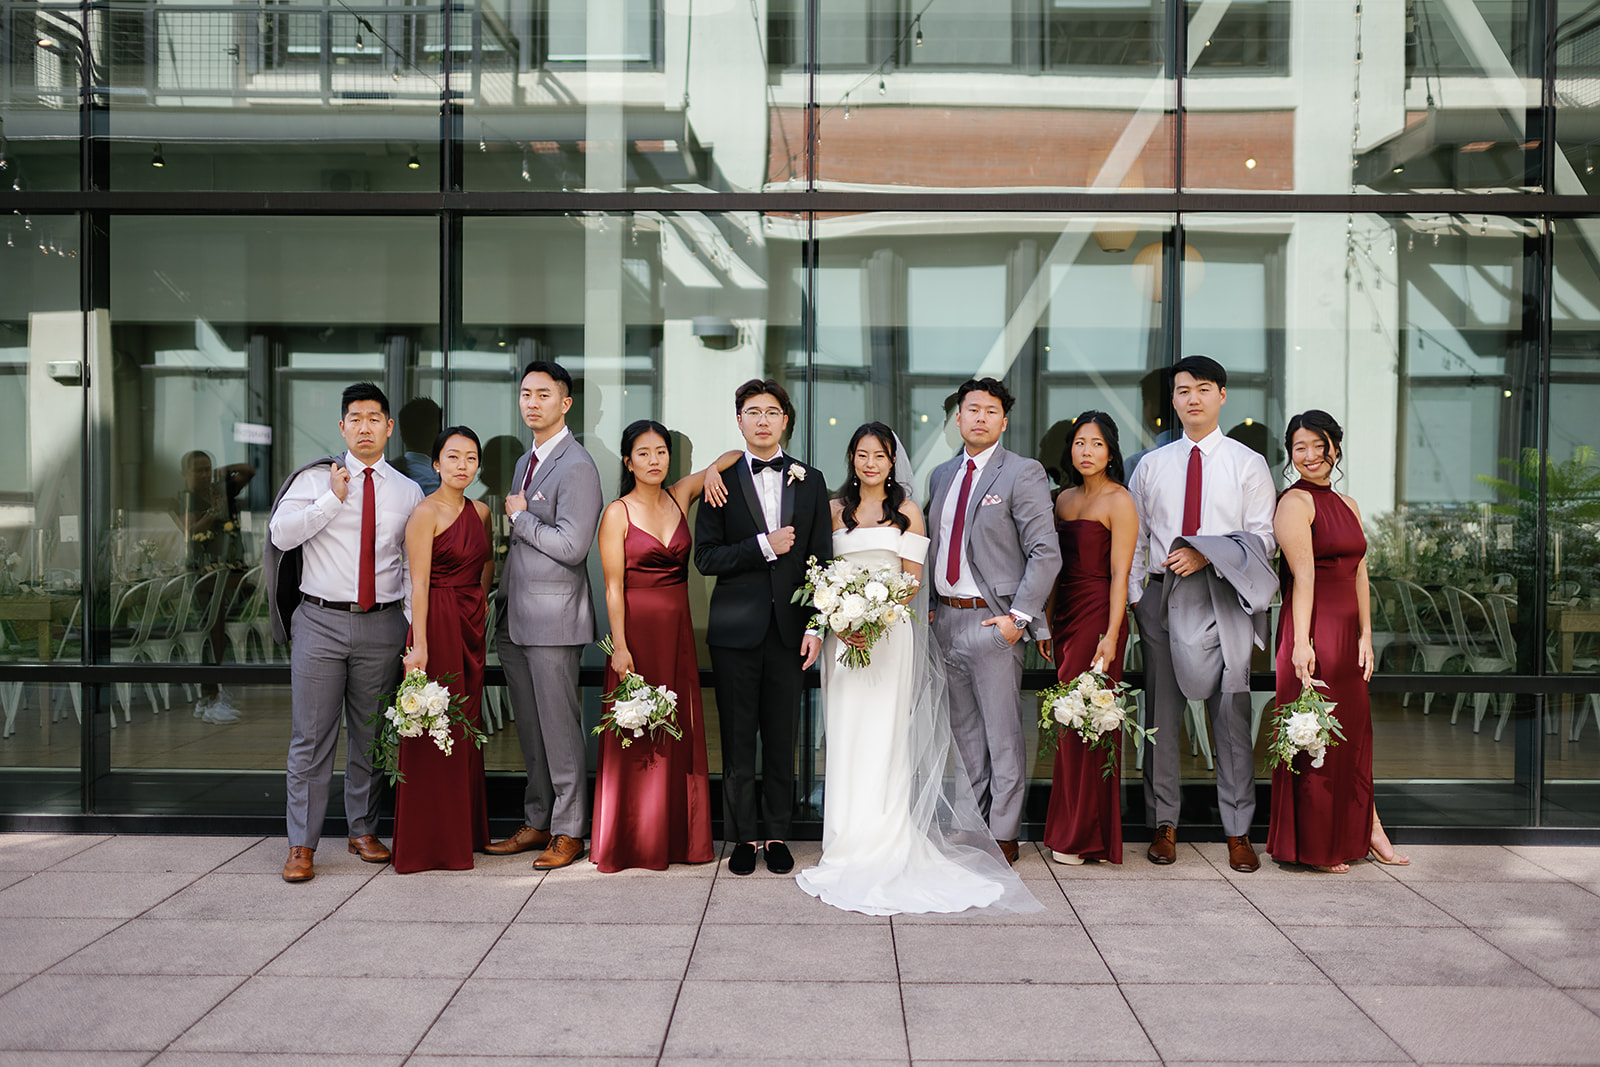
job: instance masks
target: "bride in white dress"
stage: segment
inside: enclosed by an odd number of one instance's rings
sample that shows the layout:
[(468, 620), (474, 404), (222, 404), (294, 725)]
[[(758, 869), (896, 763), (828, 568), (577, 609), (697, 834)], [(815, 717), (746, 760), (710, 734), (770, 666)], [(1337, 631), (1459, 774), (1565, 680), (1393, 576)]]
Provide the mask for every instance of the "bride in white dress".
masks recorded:
[[(925, 593), (912, 604), (916, 620), (897, 623), (873, 645), (870, 665), (852, 670), (837, 663), (843, 644), (836, 634), (827, 635), (822, 661), (826, 738), (823, 850), (819, 864), (796, 873), (801, 889), (838, 908), (873, 915), (962, 912), (971, 909), (1017, 912), (1041, 910), (999, 851), (980, 814), (950, 737), (940, 656), (928, 645)], [(908, 496), (909, 464), (899, 463), (899, 439), (882, 423), (868, 423), (857, 430), (846, 453), (852, 472), (833, 507), (833, 554), (866, 567), (897, 566), (920, 578), (928, 546), (921, 511)]]

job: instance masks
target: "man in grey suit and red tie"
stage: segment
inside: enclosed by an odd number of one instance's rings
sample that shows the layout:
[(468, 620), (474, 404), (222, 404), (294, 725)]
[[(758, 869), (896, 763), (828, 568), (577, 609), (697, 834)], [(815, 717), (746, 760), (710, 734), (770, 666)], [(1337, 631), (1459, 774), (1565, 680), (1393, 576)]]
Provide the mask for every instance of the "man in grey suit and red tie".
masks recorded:
[(1001, 381), (986, 378), (966, 381), (958, 390), (957, 425), (965, 447), (932, 473), (927, 527), (932, 537), (929, 556), (936, 594), (932, 630), (947, 659), (951, 730), (980, 808), (1004, 856), (1016, 862), (1026, 779), (1026, 751), (1020, 693), (1025, 641), (1032, 635), (1048, 660), (1051, 651), (1045, 607), (1061, 566), (1047, 477), (1041, 463), (1008, 451), (999, 444), (1014, 399)]
[(534, 361), (526, 367), (519, 391), (520, 414), (533, 432), (533, 448), (518, 461), (504, 506), (510, 521), (510, 543), (497, 595), (498, 625), (495, 641), (504, 670), (527, 775), (523, 825), (508, 839), (488, 845), (488, 853), (509, 854), (541, 848), (532, 867), (544, 870), (565, 867), (582, 856), (589, 818), (586, 749), (577, 689), (581, 648), (597, 638), (586, 560), (596, 535), (604, 501), (597, 469), (588, 452), (573, 437), (564, 420), (572, 405), (570, 372), (554, 362)]
[[(1273, 525), (1276, 496), (1271, 474), (1262, 455), (1221, 433), (1220, 411), (1226, 400), (1226, 370), (1210, 357), (1194, 355), (1172, 366), (1172, 401), (1184, 436), (1146, 454), (1128, 483), (1140, 520), (1130, 578), (1129, 600), (1138, 623), (1145, 669), (1145, 692), (1150, 722), (1166, 738), (1174, 738), (1187, 701), (1174, 674), (1166, 594), (1168, 573), (1188, 577), (1210, 564), (1194, 547), (1173, 547), (1174, 540), (1195, 535), (1222, 536), (1242, 531), (1262, 538), (1268, 558), (1275, 552)], [(1240, 872), (1255, 872), (1260, 863), (1247, 837), (1255, 809), (1254, 742), (1250, 732), (1251, 707), (1248, 692), (1217, 693), (1207, 699), (1216, 749), (1216, 780), (1220, 815), (1228, 842), (1230, 867)], [(1146, 857), (1155, 864), (1174, 863), (1180, 800), (1180, 771), (1176, 744), (1150, 744), (1145, 751), (1144, 785), (1147, 819), (1157, 828)]]
[(345, 721), (347, 757), (343, 792), (350, 851), (368, 862), (387, 863), (390, 852), (375, 835), (378, 817), (373, 767), (368, 752), (375, 732), (369, 722), (383, 694), (397, 686), (408, 625), (404, 609), (408, 581), (404, 555), (404, 529), (422, 494), (418, 486), (382, 458), (394, 425), (385, 395), (376, 385), (360, 382), (343, 391), (339, 428), (348, 450), (300, 469), (283, 486), (270, 517), (266, 567), (275, 634), (291, 637), (291, 739), (287, 762), (287, 820), (290, 851), (281, 875), (288, 882), (310, 881), (328, 802), (341, 713)]

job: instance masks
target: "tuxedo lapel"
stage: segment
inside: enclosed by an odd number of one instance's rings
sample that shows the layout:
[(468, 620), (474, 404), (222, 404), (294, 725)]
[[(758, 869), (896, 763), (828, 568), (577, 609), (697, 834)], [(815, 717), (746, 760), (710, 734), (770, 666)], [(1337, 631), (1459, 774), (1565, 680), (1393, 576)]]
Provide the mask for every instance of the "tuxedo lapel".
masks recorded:
[(965, 530), (970, 541), (970, 534), (972, 527), (972, 519), (977, 508), (998, 479), (1008, 455), (1005, 449), (997, 448), (990, 460), (976, 478), (969, 498)]
[(741, 488), (744, 499), (758, 531), (767, 532), (766, 522), (760, 503), (760, 499), (747, 460), (742, 458), (734, 464), (735, 478)]
[(795, 496), (796, 490), (794, 479), (790, 478), (786, 470), (781, 474), (782, 486), (780, 498), (780, 526), (792, 526), (795, 507)]

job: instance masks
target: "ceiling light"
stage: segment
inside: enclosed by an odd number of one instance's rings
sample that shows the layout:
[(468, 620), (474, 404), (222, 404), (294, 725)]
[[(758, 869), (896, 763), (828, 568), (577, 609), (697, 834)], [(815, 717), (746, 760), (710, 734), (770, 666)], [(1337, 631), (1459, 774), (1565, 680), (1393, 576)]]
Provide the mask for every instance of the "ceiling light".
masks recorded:
[(154, 147), (150, 163), (153, 168), (163, 168), (165, 164), (162, 147), (161, 143), (157, 142)]
[(419, 169), (421, 165), (418, 152), (418, 148), (414, 145), (406, 165), (410, 169), (414, 170)]

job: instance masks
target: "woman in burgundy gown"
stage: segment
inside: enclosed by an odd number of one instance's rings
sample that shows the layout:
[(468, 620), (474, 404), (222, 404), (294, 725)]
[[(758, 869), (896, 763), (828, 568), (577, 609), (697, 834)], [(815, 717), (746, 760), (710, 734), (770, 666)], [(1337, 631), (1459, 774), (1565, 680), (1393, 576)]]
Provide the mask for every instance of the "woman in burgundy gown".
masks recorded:
[(714, 466), (665, 486), (671, 456), (670, 433), (658, 423), (643, 419), (626, 427), (622, 441), (623, 471), (620, 496), (602, 514), (599, 537), (613, 650), (604, 681), (609, 693), (629, 670), (676, 693), (679, 740), (662, 733), (632, 739), (626, 749), (610, 730), (600, 734), (589, 858), (605, 873), (637, 868), (664, 870), (671, 863), (706, 863), (716, 859), (712, 839), (708, 768), (697, 659), (686, 588), (692, 536), (685, 511), (704, 491), (708, 500), (719, 504), (726, 499), (718, 473), (743, 455), (736, 450), (723, 454)]
[[(1132, 497), (1126, 489), (1116, 422), (1103, 412), (1089, 411), (1076, 418), (1061, 465), (1066, 485), (1054, 505), (1063, 564), (1050, 608), (1051, 634), (1059, 680), (1066, 681), (1094, 667), (1120, 682), (1127, 636), (1125, 617), (1129, 574), (1139, 523)], [(1104, 755), (1089, 748), (1075, 732), (1063, 731), (1057, 748), (1043, 840), (1057, 862), (1074, 865), (1089, 860), (1122, 862), (1120, 745), (1113, 774), (1104, 777)]]
[[(492, 578), (487, 506), (463, 495), (478, 471), (480, 446), (476, 435), (466, 427), (448, 427), (437, 437), (431, 454), (442, 485), (419, 504), (407, 524), (406, 545), (412, 583), (412, 636), (404, 662), (406, 670), (419, 669), (467, 699), (461, 710), (469, 721), (478, 724), (484, 679), (486, 597)], [(396, 787), (393, 865), (400, 874), (432, 869), (471, 870), (474, 852), (488, 845), (483, 753), (456, 726), (452, 753), (446, 756), (429, 737), (401, 739), (399, 754), (402, 780)]]
[(1282, 603), (1276, 659), (1277, 702), (1282, 705), (1297, 699), (1306, 680), (1326, 683), (1318, 692), (1338, 704), (1333, 713), (1340, 723), (1344, 738), (1327, 749), (1322, 768), (1314, 768), (1305, 752), (1294, 757), (1295, 773), (1283, 765), (1273, 770), (1268, 851), (1276, 861), (1302, 864), (1327, 873), (1345, 873), (1352, 861), (1371, 855), (1384, 864), (1405, 865), (1409, 859), (1396, 855), (1376, 813), (1372, 769), (1373, 735), (1367, 684), (1374, 667), (1365, 538), (1355, 502), (1331, 488), (1341, 451), (1342, 429), (1327, 412), (1312, 409), (1289, 420), (1284, 443), (1300, 479), (1281, 495), (1273, 526), (1281, 548)]

